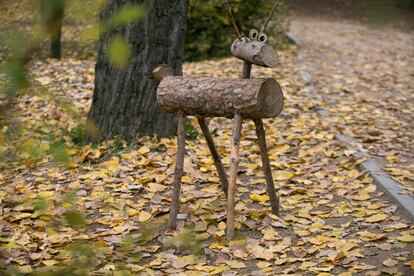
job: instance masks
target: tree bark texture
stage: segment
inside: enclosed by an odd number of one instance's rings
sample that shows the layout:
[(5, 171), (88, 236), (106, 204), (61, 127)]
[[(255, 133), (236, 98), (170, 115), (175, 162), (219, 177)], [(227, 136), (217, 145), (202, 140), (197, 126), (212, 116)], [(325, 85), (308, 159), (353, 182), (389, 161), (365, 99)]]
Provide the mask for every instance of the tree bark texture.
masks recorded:
[[(135, 22), (116, 28), (101, 35), (99, 44), (98, 55), (95, 71), (95, 88), (91, 107), (88, 117), (88, 129), (85, 142), (98, 142), (120, 135), (125, 138), (129, 139), (141, 136), (156, 134), (160, 137), (171, 136), (175, 134), (177, 127), (177, 120), (173, 116), (162, 111), (156, 101), (156, 90), (159, 83), (152, 75), (152, 71), (160, 64), (170, 64), (174, 70), (174, 75), (182, 75), (183, 52), (185, 40), (186, 26), (186, 15), (188, 7), (188, 0), (179, 0), (175, 1), (167, 0), (111, 0), (101, 14), (101, 21), (105, 22), (112, 15), (123, 6), (129, 3), (143, 5), (147, 13), (139, 22)], [(121, 36), (127, 41), (130, 47), (130, 61), (126, 69), (120, 70), (112, 66), (107, 54), (108, 42), (115, 36)]]
[(188, 115), (197, 115), (209, 117), (233, 117), (235, 113), (241, 114), (243, 118), (269, 118), (278, 116), (283, 108), (283, 94), (279, 84), (273, 79), (223, 79), (208, 77), (176, 77), (170, 76), (164, 78), (159, 86), (157, 94), (158, 101), (163, 110), (172, 113), (177, 113), (182, 111)]
[(253, 64), (264, 67), (268, 67), (275, 68), (278, 64), (278, 58), (277, 53), (271, 45), (255, 40), (245, 37), (237, 38), (233, 43), (231, 47), (231, 52), (233, 56), (242, 60), (247, 61)]

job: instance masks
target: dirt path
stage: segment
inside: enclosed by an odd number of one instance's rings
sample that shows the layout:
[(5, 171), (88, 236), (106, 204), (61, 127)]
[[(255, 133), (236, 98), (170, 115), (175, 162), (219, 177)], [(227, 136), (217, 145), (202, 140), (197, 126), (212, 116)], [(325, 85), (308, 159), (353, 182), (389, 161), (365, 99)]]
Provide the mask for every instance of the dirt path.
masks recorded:
[[(327, 109), (331, 112), (333, 121), (339, 131), (355, 138), (375, 157), (380, 160), (386, 170), (400, 182), (412, 196), (414, 191), (414, 133), (412, 129), (414, 114), (414, 33), (397, 29), (373, 27), (349, 21), (335, 21), (302, 17), (292, 21), (291, 32), (302, 41), (297, 62), (300, 68), (304, 82), (308, 82), (308, 90), (304, 92), (322, 101), (321, 109)], [(313, 76), (310, 80), (307, 72)]]

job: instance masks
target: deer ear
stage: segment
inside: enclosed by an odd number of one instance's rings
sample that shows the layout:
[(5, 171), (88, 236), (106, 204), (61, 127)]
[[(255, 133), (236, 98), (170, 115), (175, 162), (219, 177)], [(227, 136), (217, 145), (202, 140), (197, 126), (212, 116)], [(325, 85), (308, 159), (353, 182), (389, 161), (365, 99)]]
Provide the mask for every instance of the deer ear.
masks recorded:
[(174, 71), (172, 67), (170, 65), (166, 64), (161, 64), (155, 69), (154, 69), (152, 73), (155, 78), (160, 81), (162, 81), (162, 79), (168, 76), (174, 76)]

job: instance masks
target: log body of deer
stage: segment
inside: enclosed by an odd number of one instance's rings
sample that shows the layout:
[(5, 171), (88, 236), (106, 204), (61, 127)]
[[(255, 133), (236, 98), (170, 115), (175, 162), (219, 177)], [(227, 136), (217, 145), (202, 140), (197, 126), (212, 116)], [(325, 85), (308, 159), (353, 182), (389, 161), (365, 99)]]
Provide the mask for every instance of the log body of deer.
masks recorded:
[(180, 77), (170, 76), (163, 79), (158, 87), (157, 96), (158, 103), (165, 112), (176, 113), (183, 112), (187, 115), (196, 115), (206, 117), (233, 117), (235, 113), (241, 114), (243, 118), (270, 118), (278, 116), (283, 108), (283, 94), (279, 84), (273, 79), (227, 79), (208, 77)]

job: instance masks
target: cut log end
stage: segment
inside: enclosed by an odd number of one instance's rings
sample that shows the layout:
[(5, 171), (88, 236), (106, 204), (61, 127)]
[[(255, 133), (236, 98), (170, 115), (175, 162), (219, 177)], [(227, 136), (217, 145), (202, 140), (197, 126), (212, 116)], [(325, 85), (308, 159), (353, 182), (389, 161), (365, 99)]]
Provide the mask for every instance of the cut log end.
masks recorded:
[(260, 90), (259, 94), (259, 98), (260, 106), (262, 106), (263, 110), (264, 117), (272, 118), (278, 116), (283, 109), (284, 102), (284, 98), (283, 93), (279, 84), (273, 79), (267, 79), (263, 84)]
[(262, 49), (261, 51), (263, 56), (263, 63), (268, 67), (273, 68), (277, 67), (278, 63), (278, 58), (277, 53), (271, 45), (266, 44)]

